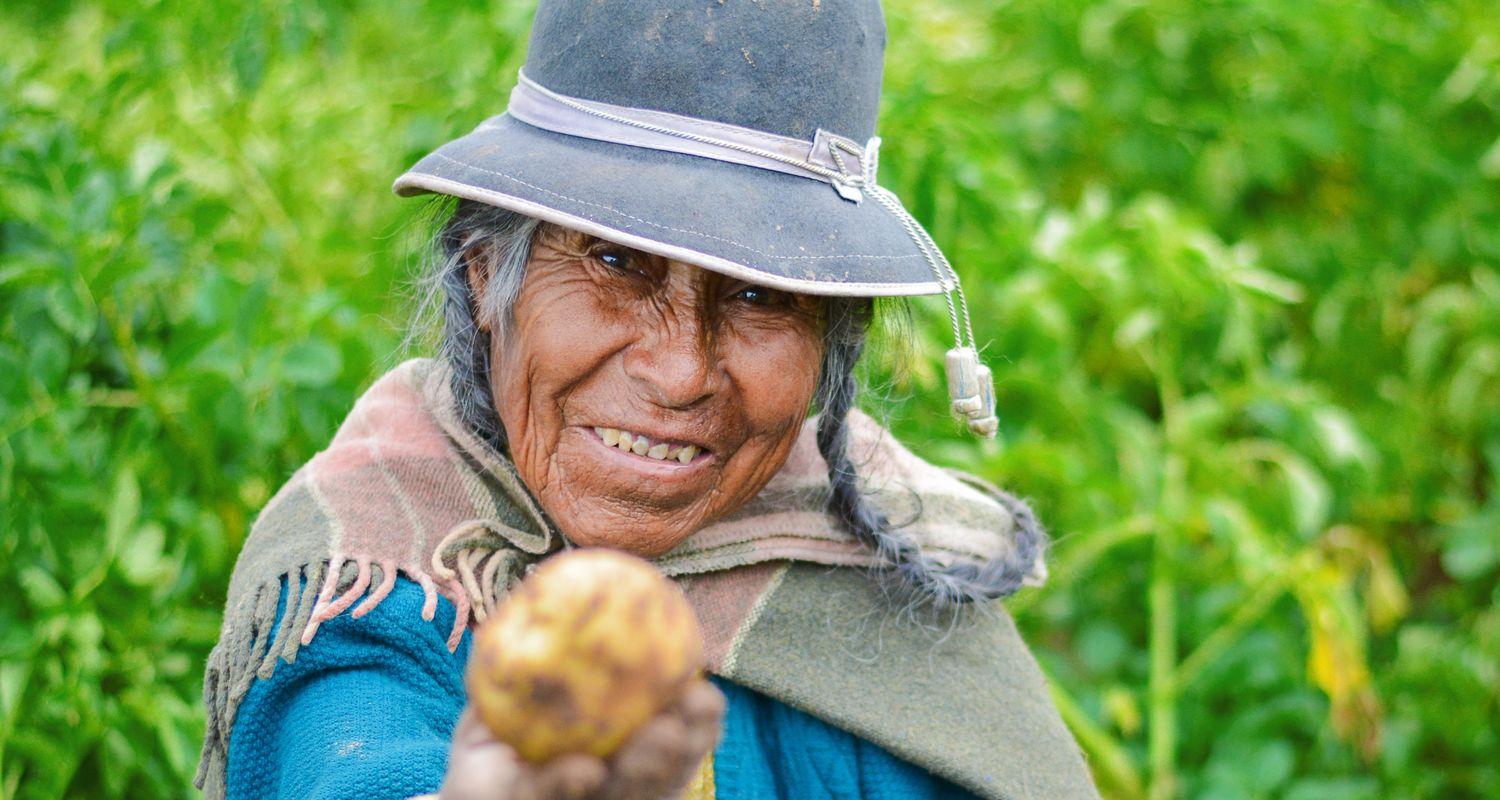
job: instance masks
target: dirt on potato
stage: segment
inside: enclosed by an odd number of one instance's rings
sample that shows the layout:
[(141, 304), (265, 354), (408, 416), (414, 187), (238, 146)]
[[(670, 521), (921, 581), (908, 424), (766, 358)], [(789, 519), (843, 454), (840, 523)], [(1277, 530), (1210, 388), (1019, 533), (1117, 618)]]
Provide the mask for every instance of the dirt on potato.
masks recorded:
[(526, 760), (539, 764), (564, 753), (586, 753), (606, 758), (639, 726), (674, 700), (700, 669), (703, 645), (696, 618), (683, 592), (648, 562), (625, 553), (603, 549), (579, 549), (548, 558), (522, 582), (479, 629), (466, 676), (469, 698), (477, 713), (499, 739), (513, 746)]

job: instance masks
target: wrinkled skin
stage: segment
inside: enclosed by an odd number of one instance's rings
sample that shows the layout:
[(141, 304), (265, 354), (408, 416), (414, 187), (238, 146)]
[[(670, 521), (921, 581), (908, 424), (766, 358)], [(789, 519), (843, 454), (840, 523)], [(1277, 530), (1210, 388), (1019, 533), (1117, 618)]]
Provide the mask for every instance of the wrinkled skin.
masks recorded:
[[(519, 475), (566, 536), (577, 545), (613, 547), (649, 558), (669, 551), (689, 535), (743, 505), (769, 481), (791, 450), (814, 393), (822, 355), (820, 304), (817, 299), (759, 287), (686, 264), (650, 255), (556, 226), (541, 226), (511, 320), (478, 320), (491, 335), (492, 391)], [(719, 736), (725, 699), (709, 682), (698, 678), (674, 703), (640, 728), (607, 760), (577, 753), (537, 766), (523, 761), (466, 709), (454, 734), (441, 800), (653, 800), (680, 795)], [(648, 459), (605, 446), (594, 427), (614, 428), (702, 448), (704, 453), (686, 464)], [(469, 281), (476, 297), (484, 295), (489, 265), (476, 255), (469, 262)]]
[[(520, 476), (571, 542), (588, 546), (611, 546), (649, 558), (667, 552), (689, 535), (749, 501), (782, 465), (796, 438), (815, 389), (822, 350), (818, 299), (763, 288), (679, 262), (633, 250), (555, 226), (544, 225), (538, 235), (508, 331), (496, 320), (480, 321), (492, 333), (493, 394)], [(594, 427), (623, 429), (663, 439), (700, 445), (707, 453), (688, 465), (650, 460), (606, 448)], [(482, 290), (486, 274), (474, 263), (469, 274), (475, 289)]]

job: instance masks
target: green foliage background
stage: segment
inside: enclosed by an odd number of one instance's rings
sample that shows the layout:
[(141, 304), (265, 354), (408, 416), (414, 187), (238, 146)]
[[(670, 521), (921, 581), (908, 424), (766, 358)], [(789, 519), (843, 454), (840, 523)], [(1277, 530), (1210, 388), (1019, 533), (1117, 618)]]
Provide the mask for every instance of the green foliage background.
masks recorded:
[[(1098, 0), (891, 0), (882, 177), (930, 228), (964, 274), (998, 380), (1005, 445), (978, 447), (945, 418), (936, 374), (945, 324), (938, 304), (918, 304), (914, 353), (901, 371), (889, 349), (871, 377), (890, 380), (892, 422), (920, 453), (969, 468), (1029, 496), (1056, 536), (1050, 585), (1011, 602), (1110, 798), (1500, 798), (1500, 112), (1500, 12), (1491, 0)], [(161, 0), (0, 6), (0, 786), (2, 798), (187, 796), (202, 730), (199, 692), (233, 557), (258, 506), (328, 438), (358, 391), (399, 357), (420, 204), (391, 197), (388, 183), (422, 152), (502, 108), (530, 23), (526, 4)]]

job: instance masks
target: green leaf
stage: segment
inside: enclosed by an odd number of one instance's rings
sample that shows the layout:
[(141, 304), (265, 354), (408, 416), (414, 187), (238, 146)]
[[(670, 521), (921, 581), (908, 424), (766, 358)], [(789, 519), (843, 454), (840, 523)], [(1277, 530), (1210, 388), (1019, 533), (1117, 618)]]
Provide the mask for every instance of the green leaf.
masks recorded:
[(67, 596), (55, 578), (39, 567), (31, 566), (21, 570), (18, 579), (23, 596), (34, 609), (41, 611), (55, 610), (61, 607)]
[(295, 344), (286, 351), (281, 363), (284, 376), (292, 385), (311, 387), (326, 386), (336, 379), (341, 369), (342, 359), (337, 349), (329, 343), (319, 340), (310, 340)]
[(117, 562), (123, 576), (130, 583), (139, 586), (149, 585), (164, 573), (166, 565), (162, 555), (165, 533), (161, 526), (155, 523), (148, 523), (141, 526), (124, 543), (118, 555)]
[(1271, 298), (1287, 303), (1300, 303), (1305, 297), (1306, 293), (1302, 285), (1292, 280), (1266, 270), (1250, 267), (1241, 267), (1233, 271), (1232, 275), (1235, 283)]
[(58, 327), (76, 341), (85, 341), (92, 336), (96, 328), (97, 314), (90, 299), (83, 294), (75, 280), (61, 280), (46, 289), (45, 302), (48, 315)]
[(1478, 513), (1452, 524), (1445, 535), (1441, 558), (1444, 570), (1457, 580), (1473, 580), (1488, 573), (1500, 564), (1500, 503), (1496, 503), (1493, 508), (1483, 513)]
[(1340, 408), (1323, 407), (1314, 411), (1312, 416), (1315, 432), (1324, 451), (1335, 464), (1357, 463), (1366, 468), (1373, 468), (1376, 458), (1375, 452), (1368, 439), (1363, 435), (1347, 412)]
[(1301, 780), (1292, 785), (1283, 797), (1284, 800), (1376, 800), (1385, 796), (1379, 789), (1379, 784), (1375, 779), (1366, 777), (1352, 777), (1348, 778), (1310, 778)]
[(141, 509), (141, 500), (140, 489), (134, 470), (129, 467), (123, 467), (116, 473), (109, 506), (105, 517), (104, 540), (106, 557), (117, 552), (121, 543), (138, 522)]
[[(32, 669), (32, 664), (21, 661), (0, 662), (0, 732), (7, 731), (10, 725), (2, 723), (13, 718), (20, 708), (20, 702)], [(3, 736), (0, 736), (0, 743), (3, 743)]]
[(1290, 505), (1297, 533), (1304, 539), (1310, 539), (1326, 527), (1332, 505), (1332, 490), (1328, 483), (1310, 464), (1299, 458), (1288, 458), (1279, 462), (1285, 471), (1290, 492)]

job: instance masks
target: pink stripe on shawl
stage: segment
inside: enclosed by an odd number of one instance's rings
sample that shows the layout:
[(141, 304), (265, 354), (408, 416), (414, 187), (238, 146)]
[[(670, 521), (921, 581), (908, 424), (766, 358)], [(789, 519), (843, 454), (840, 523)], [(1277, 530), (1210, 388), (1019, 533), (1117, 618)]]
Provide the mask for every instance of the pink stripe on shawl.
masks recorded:
[(780, 562), (769, 562), (732, 570), (705, 574), (682, 579), (680, 583), (695, 611), (704, 637), (706, 666), (711, 671), (717, 671), (726, 659), (741, 628), (749, 619), (749, 614), (756, 601), (771, 583), (775, 574), (784, 564)]

